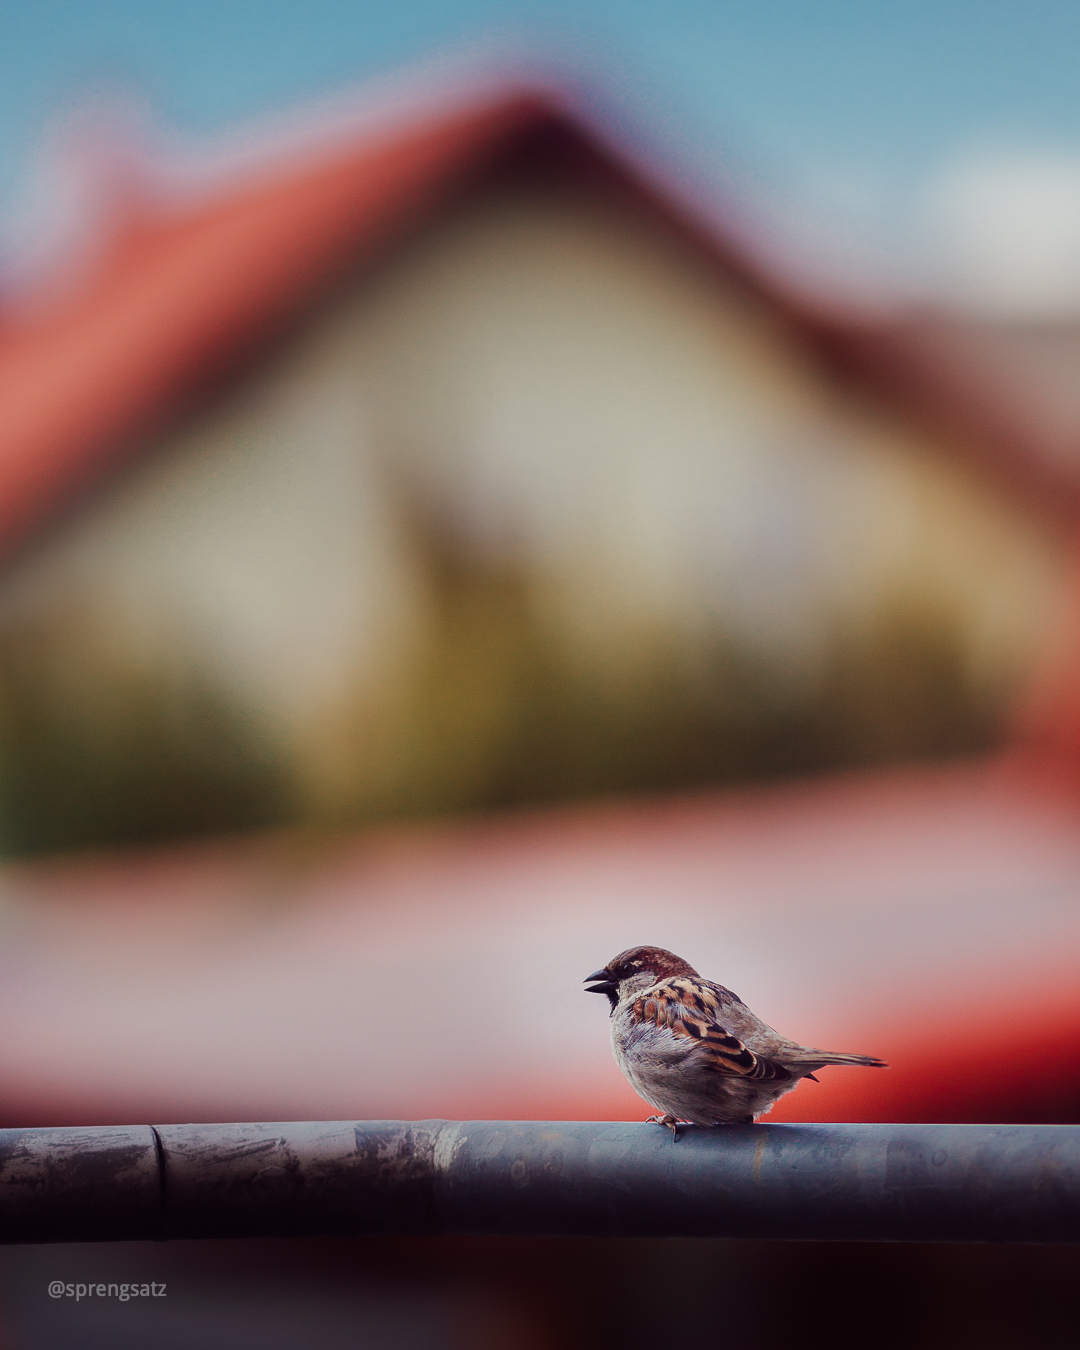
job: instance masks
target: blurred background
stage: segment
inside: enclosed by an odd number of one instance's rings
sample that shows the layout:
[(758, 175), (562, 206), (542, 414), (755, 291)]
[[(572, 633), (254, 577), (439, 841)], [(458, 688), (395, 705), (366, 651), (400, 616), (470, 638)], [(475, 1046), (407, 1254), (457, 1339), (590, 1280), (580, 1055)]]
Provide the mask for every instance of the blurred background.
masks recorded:
[[(1075, 545), (1080, 512), (1080, 15), (1069, 5), (623, 4), (418, 0), (386, 12), (328, 1), (79, 7), (59, 0), (4, 15), (0, 64), (0, 1124), (347, 1118), (644, 1118), (610, 1058), (602, 1010), (580, 996), (582, 975), (638, 941), (669, 946), (799, 1040), (889, 1058), (889, 1073), (831, 1070), (777, 1108), (781, 1120), (1075, 1121), (1080, 1102), (1080, 610)], [(1070, 1253), (692, 1243), (416, 1242), (7, 1249), (0, 1258), (0, 1313), (10, 1345), (574, 1345), (671, 1332), (764, 1345), (802, 1343), (907, 1345), (1071, 1346)], [(98, 1273), (172, 1281), (169, 1307), (54, 1305), (44, 1285)], [(409, 980), (409, 1017), (437, 1031), (404, 1046), (379, 984), (389, 971)], [(776, 1307), (769, 1331), (732, 1307)], [(1039, 1326), (1013, 1289), (1038, 1290)]]

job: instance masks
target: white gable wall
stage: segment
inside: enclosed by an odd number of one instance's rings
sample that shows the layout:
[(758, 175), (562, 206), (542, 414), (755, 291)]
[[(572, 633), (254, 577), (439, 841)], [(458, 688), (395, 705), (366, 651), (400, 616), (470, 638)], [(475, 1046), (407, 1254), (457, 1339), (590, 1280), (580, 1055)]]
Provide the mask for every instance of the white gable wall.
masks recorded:
[(898, 420), (833, 388), (768, 314), (639, 222), (551, 189), (532, 194), (502, 188), (462, 205), (303, 329), (282, 353), (220, 405), (166, 438), (18, 565), (0, 584), (0, 635), (29, 620), (63, 633), (73, 661), (54, 678), (91, 688), (99, 654), (163, 671), (195, 663), (295, 765), (314, 800), (342, 791), (357, 750), (343, 730), (358, 699), (391, 740), (410, 717), (400, 694), (440, 621), (417, 542), (417, 521), (436, 519), (479, 564), (521, 568), (547, 640), (596, 680), (624, 681), (657, 640), (684, 645), (689, 669), (715, 631), (768, 664), (778, 698), (803, 698), (835, 646), (898, 606), (943, 616), (963, 651), (974, 697), (1002, 698), (1029, 660), (1056, 602), (1062, 564), (1057, 546), (1030, 521)]

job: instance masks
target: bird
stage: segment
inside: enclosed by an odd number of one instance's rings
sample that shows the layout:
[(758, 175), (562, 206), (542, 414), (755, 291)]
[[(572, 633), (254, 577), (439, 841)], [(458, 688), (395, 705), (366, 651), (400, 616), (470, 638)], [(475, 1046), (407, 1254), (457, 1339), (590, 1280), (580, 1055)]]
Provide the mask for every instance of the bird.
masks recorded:
[(832, 1064), (888, 1068), (885, 1062), (872, 1056), (824, 1051), (786, 1039), (761, 1020), (730, 989), (700, 976), (689, 963), (667, 950), (652, 946), (635, 946), (620, 953), (584, 980), (588, 992), (606, 995), (610, 1005), (612, 1050), (617, 1063), (635, 1091), (660, 1113), (647, 1120), (669, 1127), (677, 1143), (680, 1123), (709, 1127), (732, 1123), (753, 1124), (805, 1078), (817, 1082), (813, 1071)]

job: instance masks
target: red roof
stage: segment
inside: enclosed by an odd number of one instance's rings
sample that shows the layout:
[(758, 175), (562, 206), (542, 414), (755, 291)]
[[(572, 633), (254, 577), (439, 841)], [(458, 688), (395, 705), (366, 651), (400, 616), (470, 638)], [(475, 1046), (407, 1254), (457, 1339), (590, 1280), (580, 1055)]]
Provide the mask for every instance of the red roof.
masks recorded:
[(322, 292), (341, 270), (371, 256), (464, 179), (484, 166), (525, 129), (551, 115), (537, 99), (524, 97), (457, 114), (374, 144), (364, 144), (299, 167), (295, 165), (233, 195), (174, 211), (135, 208), (93, 276), (67, 304), (43, 318), (10, 319), (0, 327), (0, 384), (5, 390), (0, 439), (0, 542), (17, 540), (136, 445), (137, 441), (280, 332), (303, 305)]
[(286, 163), (235, 190), (176, 205), (145, 198), (132, 203), (95, 271), (62, 304), (0, 316), (0, 386), (5, 390), (0, 439), (0, 549), (16, 544), (222, 379), (254, 357), (342, 276), (354, 272), (473, 178), (544, 133), (556, 132), (563, 146), (587, 151), (590, 175), (606, 174), (644, 198), (688, 240), (761, 295), (814, 343), (824, 359), (847, 379), (872, 385), (966, 437), (989, 469), (1046, 506), (1075, 515), (1080, 477), (1055, 456), (1041, 456), (1024, 434), (978, 404), (976, 391), (949, 386), (911, 356), (920, 346), (904, 327), (867, 328), (813, 312), (762, 277), (714, 232), (688, 222), (669, 201), (592, 142), (589, 131), (542, 95), (520, 94), (414, 121), (406, 128), (326, 149), (311, 161)]

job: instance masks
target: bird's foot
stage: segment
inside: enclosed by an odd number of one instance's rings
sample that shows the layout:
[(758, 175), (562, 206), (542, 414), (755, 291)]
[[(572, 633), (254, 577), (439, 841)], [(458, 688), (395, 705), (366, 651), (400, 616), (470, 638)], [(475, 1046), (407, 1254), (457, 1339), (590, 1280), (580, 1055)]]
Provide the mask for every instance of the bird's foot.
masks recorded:
[(678, 1127), (680, 1123), (677, 1118), (669, 1113), (662, 1116), (658, 1115), (654, 1115), (648, 1118), (646, 1123), (657, 1123), (671, 1128), (673, 1135), (673, 1142), (677, 1142), (678, 1138)]

